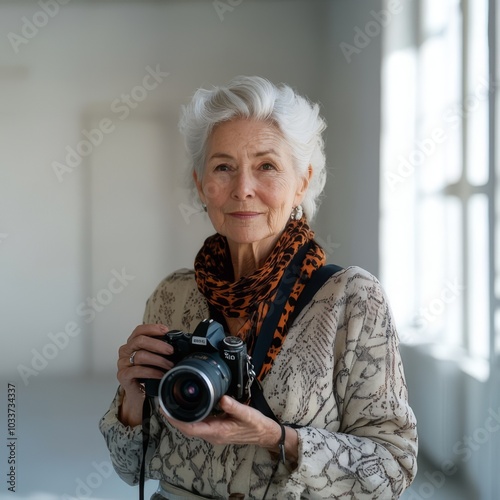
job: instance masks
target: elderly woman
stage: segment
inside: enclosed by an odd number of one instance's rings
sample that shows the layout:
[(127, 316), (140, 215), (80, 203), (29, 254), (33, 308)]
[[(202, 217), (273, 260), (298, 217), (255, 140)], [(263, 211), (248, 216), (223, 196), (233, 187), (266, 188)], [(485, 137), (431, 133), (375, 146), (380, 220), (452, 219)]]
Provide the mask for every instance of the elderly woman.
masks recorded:
[[(193, 181), (216, 233), (205, 241), (195, 260), (194, 270), (178, 270), (162, 281), (147, 302), (143, 325), (137, 327), (119, 351), (118, 370), (119, 388), (111, 407), (99, 423), (117, 472), (128, 484), (137, 484), (142, 461), (142, 410), (144, 397), (143, 379), (160, 379), (175, 365), (170, 357), (175, 349), (161, 338), (170, 328), (192, 332), (204, 318), (215, 318), (229, 335), (245, 340), (250, 356), (268, 315), (278, 307), (279, 318), (258, 376), (265, 399), (276, 417), (272, 418), (252, 405), (224, 394), (218, 403), (222, 413), (193, 422), (172, 419), (156, 402), (150, 420), (150, 439), (144, 464), (146, 477), (160, 480), (160, 488), (153, 498), (183, 498), (381, 499), (398, 498), (416, 474), (417, 435), (415, 419), (408, 401), (396, 330), (387, 300), (378, 281), (367, 272), (355, 266), (333, 273), (300, 311), (294, 310), (313, 273), (325, 264), (325, 256), (307, 222), (313, 218), (326, 179), (322, 134), (325, 126), (317, 107), (285, 85), (276, 86), (261, 77), (238, 77), (224, 87), (198, 91), (183, 112), (181, 126), (191, 158)], [(291, 265), (298, 268), (288, 296), (281, 297), (278, 288)]]

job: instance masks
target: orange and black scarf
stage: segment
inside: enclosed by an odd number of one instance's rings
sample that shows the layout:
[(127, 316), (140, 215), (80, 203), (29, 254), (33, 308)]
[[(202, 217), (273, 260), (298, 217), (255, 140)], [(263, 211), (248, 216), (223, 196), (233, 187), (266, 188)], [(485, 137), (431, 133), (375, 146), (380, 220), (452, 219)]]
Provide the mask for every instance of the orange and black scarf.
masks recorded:
[(290, 220), (264, 265), (252, 274), (234, 281), (231, 259), (226, 238), (217, 233), (207, 239), (195, 259), (195, 274), (198, 287), (209, 303), (211, 307), (229, 318), (248, 318), (238, 334), (247, 344), (248, 351), (251, 355), (255, 340), (259, 334), (264, 320), (277, 295), (278, 287), (285, 271), (298, 251), (305, 245), (309, 244), (309, 248), (303, 260), (295, 283), (284, 307), (275, 332), (271, 346), (268, 351), (258, 377), (261, 382), (271, 368), (273, 362), (281, 348), (290, 326), (288, 321), (300, 294), (314, 271), (325, 264), (326, 259), (323, 249), (313, 240), (314, 235), (304, 218), (298, 221)]

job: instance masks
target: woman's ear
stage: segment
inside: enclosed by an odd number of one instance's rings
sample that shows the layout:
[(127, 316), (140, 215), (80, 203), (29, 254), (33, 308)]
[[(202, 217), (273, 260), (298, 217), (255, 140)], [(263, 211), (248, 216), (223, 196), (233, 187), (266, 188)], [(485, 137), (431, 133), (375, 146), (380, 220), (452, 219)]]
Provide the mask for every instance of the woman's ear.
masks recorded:
[(308, 188), (311, 179), (313, 174), (313, 170), (312, 165), (309, 165), (306, 173), (300, 180), (299, 178), (298, 187), (295, 198), (295, 206), (299, 205), (302, 201)]
[(203, 193), (201, 179), (199, 179), (196, 170), (193, 170), (193, 179), (195, 183), (196, 188), (198, 192), (199, 197), (202, 203), (206, 204), (206, 201)]

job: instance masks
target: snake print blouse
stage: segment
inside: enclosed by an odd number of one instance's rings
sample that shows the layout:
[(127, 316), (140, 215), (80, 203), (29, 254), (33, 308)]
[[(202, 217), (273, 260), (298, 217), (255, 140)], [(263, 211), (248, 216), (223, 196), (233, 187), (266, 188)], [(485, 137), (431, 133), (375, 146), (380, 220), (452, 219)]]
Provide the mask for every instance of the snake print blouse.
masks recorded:
[[(360, 500), (395, 499), (410, 485), (416, 473), (417, 438), (415, 417), (408, 403), (405, 379), (398, 347), (398, 339), (390, 309), (380, 284), (371, 274), (357, 267), (350, 267), (329, 279), (295, 320), (271, 370), (263, 381), (264, 394), (275, 414), (283, 421), (299, 424), (299, 464), (280, 464), (268, 493), (267, 499), (333, 499), (344, 498)], [(262, 499), (277, 458), (266, 450), (255, 446), (215, 446), (199, 439), (187, 438), (167, 423), (156, 409), (151, 422), (152, 437), (147, 457), (146, 475), (150, 478), (164, 481), (207, 498), (231, 498)], [(144, 317), (144, 323), (163, 323), (170, 327), (192, 332), (196, 325), (209, 314), (207, 304), (197, 289), (192, 270), (179, 270), (163, 280), (148, 300)], [(108, 446), (115, 471), (130, 485), (138, 483), (142, 449), (141, 425), (133, 428), (123, 426), (116, 417), (123, 393), (119, 389), (108, 411), (101, 420), (99, 426)]]

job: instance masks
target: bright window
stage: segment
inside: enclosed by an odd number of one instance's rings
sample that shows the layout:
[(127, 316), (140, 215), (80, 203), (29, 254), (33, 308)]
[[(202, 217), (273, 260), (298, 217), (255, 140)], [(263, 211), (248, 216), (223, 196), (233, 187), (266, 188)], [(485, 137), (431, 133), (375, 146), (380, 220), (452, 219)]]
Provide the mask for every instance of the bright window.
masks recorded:
[(494, 221), (496, 195), (496, 213), (499, 220), (498, 198), (500, 189), (493, 174), (494, 150), (491, 132), (497, 77), (490, 74), (488, 34), (488, 0), (422, 0), (405, 3), (405, 12), (386, 28), (382, 77), (381, 194), (381, 277), (391, 299), (402, 340), (410, 343), (437, 342), (465, 351), (471, 357), (488, 360), (492, 354), (494, 317), (499, 317), (500, 277), (498, 252), (495, 272), (494, 247), (500, 248), (500, 223)]

